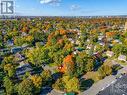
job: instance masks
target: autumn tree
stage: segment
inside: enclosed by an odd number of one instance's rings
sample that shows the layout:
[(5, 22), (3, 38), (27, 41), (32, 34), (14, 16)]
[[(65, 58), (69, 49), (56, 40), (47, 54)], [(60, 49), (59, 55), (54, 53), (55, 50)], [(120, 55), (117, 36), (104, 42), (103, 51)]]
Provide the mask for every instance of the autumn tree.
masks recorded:
[(50, 59), (48, 54), (48, 50), (47, 49), (43, 47), (39, 48), (37, 48), (39, 47), (35, 48), (31, 50), (30, 49), (27, 53), (26, 51), (26, 55), (28, 59), (28, 61), (37, 66), (39, 66), (43, 64), (48, 63)]
[(62, 71), (66, 74), (72, 76), (74, 73), (75, 68), (74, 67), (75, 63), (74, 65), (74, 60), (73, 55), (68, 55), (64, 58), (63, 62), (63, 66)]
[(6, 90), (6, 94), (9, 95), (13, 95), (15, 92), (14, 88), (15, 90), (14, 84), (10, 78), (8, 77), (4, 77), (4, 86)]
[(52, 74), (50, 70), (44, 70), (44, 72), (43, 70), (41, 74), (40, 74), (42, 79), (43, 85), (43, 86), (50, 85), (51, 87), (53, 80)]
[(42, 87), (42, 80), (41, 76), (35, 75), (34, 75), (29, 78), (31, 79), (33, 83), (35, 88), (35, 92), (37, 93), (40, 92), (40, 91)]
[(57, 80), (55, 84), (53, 86), (54, 88), (60, 90), (64, 90), (68, 92), (79, 92), (79, 82), (78, 78), (74, 77), (67, 76), (63, 76), (62, 78)]
[(98, 70), (99, 73), (102, 78), (104, 78), (104, 77), (109, 75), (112, 74), (112, 68), (110, 66), (106, 65), (102, 65)]
[(94, 59), (92, 58), (87, 58), (86, 71), (88, 72), (94, 70), (95, 64)]
[(8, 75), (9, 77), (13, 77), (15, 74), (15, 67), (11, 64), (7, 64), (4, 66), (4, 70)]
[(19, 84), (18, 89), (18, 95), (34, 95), (34, 85), (32, 81), (33, 80), (27, 79), (24, 80)]

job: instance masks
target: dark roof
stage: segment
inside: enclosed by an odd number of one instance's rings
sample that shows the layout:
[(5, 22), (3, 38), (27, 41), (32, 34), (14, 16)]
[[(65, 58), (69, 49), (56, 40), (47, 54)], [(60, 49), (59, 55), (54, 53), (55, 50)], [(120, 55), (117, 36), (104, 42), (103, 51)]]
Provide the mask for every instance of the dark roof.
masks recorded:
[(127, 75), (125, 75), (121, 78), (117, 79), (117, 81), (113, 84), (108, 87), (102, 91), (101, 91), (96, 95), (127, 95)]
[(27, 72), (31, 72), (33, 70), (31, 66), (28, 64), (23, 65), (25, 66), (19, 67), (16, 69), (16, 75), (23, 75)]

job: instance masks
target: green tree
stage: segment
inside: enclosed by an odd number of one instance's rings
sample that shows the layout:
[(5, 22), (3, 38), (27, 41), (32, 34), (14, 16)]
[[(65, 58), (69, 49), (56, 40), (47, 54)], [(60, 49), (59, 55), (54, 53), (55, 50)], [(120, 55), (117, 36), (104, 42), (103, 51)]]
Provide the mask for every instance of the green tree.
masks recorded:
[(79, 81), (76, 77), (70, 78), (69, 76), (65, 76), (63, 79), (63, 80), (65, 84), (65, 88), (67, 91), (68, 92), (78, 92), (79, 90)]
[(24, 80), (19, 84), (18, 89), (18, 94), (21, 95), (34, 95), (34, 85), (32, 81), (33, 80), (26, 79)]
[(119, 54), (123, 54), (127, 55), (126, 53), (127, 51), (127, 47), (125, 45), (121, 44), (115, 44), (117, 45), (113, 46), (112, 50), (116, 55), (117, 57)]
[(52, 78), (51, 75), (51, 71), (47, 70), (43, 70), (45, 71), (42, 71), (41, 75), (42, 79), (47, 81), (48, 80)]
[(6, 90), (6, 94), (9, 95), (13, 95), (15, 92), (14, 88), (15, 90), (13, 82), (11, 81), (9, 77), (5, 77), (4, 80), (4, 86)]
[(50, 59), (48, 54), (48, 50), (46, 48), (42, 47), (41, 48), (37, 47), (38, 48), (35, 48), (31, 50), (29, 50), (26, 54), (26, 55), (28, 59), (28, 61), (37, 66), (39, 66), (46, 63), (49, 63)]
[(88, 59), (86, 66), (86, 71), (88, 72), (93, 70), (94, 68), (94, 60), (92, 59)]
[(74, 77), (66, 76), (61, 77), (63, 78), (58, 79), (54, 85), (53, 84), (53, 88), (57, 89), (58, 90), (63, 90), (61, 91), (66, 90), (68, 92), (79, 92), (79, 82), (78, 78)]
[(99, 73), (102, 78), (104, 78), (104, 77), (109, 75), (112, 74), (112, 68), (110, 66), (106, 65), (102, 65), (98, 70)]
[(85, 58), (80, 57), (82, 56), (76, 56), (76, 63), (75, 68), (77, 72), (76, 71), (77, 75), (78, 75), (82, 74), (85, 70), (86, 62), (84, 60)]
[(10, 64), (6, 64), (4, 67), (4, 71), (8, 74), (9, 77), (13, 77), (15, 74), (15, 67), (14, 66)]
[(41, 76), (35, 75), (31, 76), (30, 79), (31, 79), (33, 83), (35, 88), (35, 92), (38, 93), (41, 91), (42, 85), (42, 80)]

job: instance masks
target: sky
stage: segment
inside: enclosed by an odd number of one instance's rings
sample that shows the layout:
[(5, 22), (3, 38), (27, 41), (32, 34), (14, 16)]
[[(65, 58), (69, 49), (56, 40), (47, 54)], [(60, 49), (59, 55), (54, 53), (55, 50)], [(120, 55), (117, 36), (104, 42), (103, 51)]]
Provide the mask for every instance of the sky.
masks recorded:
[(127, 15), (127, 0), (15, 0), (15, 13), (16, 15), (29, 16), (92, 16), (115, 15)]

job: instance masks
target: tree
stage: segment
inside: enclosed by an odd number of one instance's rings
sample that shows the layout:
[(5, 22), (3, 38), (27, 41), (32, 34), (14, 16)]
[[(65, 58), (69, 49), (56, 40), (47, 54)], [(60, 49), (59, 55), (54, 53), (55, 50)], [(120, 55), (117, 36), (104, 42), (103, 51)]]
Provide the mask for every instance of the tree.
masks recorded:
[(51, 75), (51, 71), (47, 70), (43, 70), (45, 71), (42, 71), (41, 76), (43, 80), (43, 81), (47, 81), (52, 78)]
[(127, 49), (125, 45), (121, 44), (115, 44), (117, 45), (113, 46), (112, 50), (116, 55), (117, 56), (120, 54), (125, 54), (126, 56)]
[(85, 59), (83, 56), (83, 58), (79, 55), (77, 56), (76, 57), (76, 63), (75, 68), (77, 72), (75, 72), (79, 75), (82, 74), (85, 70), (86, 63), (84, 59)]
[(65, 90), (68, 92), (79, 92), (79, 82), (78, 78), (74, 77), (66, 76), (61, 77), (63, 78), (58, 79), (54, 85), (53, 84), (53, 88), (55, 88), (55, 89), (64, 91)]
[(25, 42), (23, 38), (21, 37), (15, 37), (14, 40), (14, 44), (18, 46), (20, 46), (24, 44)]
[(76, 77), (70, 78), (69, 76), (65, 76), (64, 75), (63, 80), (65, 83), (65, 88), (67, 91), (68, 92), (78, 92), (79, 90), (79, 81)]
[(52, 87), (55, 89), (59, 90), (64, 91), (65, 87), (64, 88), (65, 84), (62, 79), (61, 77), (60, 79), (58, 79), (55, 83), (55, 85), (54, 83)]
[(32, 81), (33, 80), (27, 79), (24, 80), (19, 84), (18, 89), (18, 94), (21, 95), (34, 95), (34, 85)]
[(15, 73), (15, 69), (13, 65), (9, 64), (7, 64), (4, 66), (4, 70), (8, 75), (9, 77), (13, 77)]
[(63, 66), (62, 71), (67, 75), (73, 76), (74, 72), (75, 67), (74, 69), (74, 67), (75, 63), (74, 65), (74, 60), (73, 55), (68, 55), (64, 58), (63, 62)]
[(20, 37), (15, 37), (14, 42), (15, 45), (20, 46), (24, 44), (25, 43), (32, 44), (33, 40), (34, 40), (33, 36), (28, 35), (30, 36)]
[(40, 91), (42, 87), (42, 80), (41, 76), (35, 75), (34, 75), (29, 78), (31, 79), (33, 83), (35, 88), (35, 92), (37, 93), (40, 92)]
[(98, 70), (99, 73), (102, 78), (104, 78), (106, 76), (110, 75), (112, 72), (112, 68), (110, 66), (106, 65), (102, 65)]
[(8, 78), (10, 77), (5, 77), (4, 80), (4, 86), (6, 90), (6, 94), (9, 95), (11, 95), (15, 93), (15, 92), (14, 88), (15, 90), (13, 82)]
[(7, 56), (9, 57), (4, 57), (4, 58), (2, 62), (4, 64), (12, 64), (14, 62), (13, 59), (15, 57), (11, 56)]
[(43, 86), (48, 85), (52, 85), (53, 80), (52, 79), (52, 75), (50, 70), (44, 70), (44, 72), (43, 70), (41, 74), (43, 85)]
[(43, 32), (39, 32), (36, 31), (32, 32), (31, 31), (31, 35), (34, 37), (34, 41), (45, 41), (46, 36), (45, 35)]
[(88, 72), (93, 70), (94, 68), (94, 60), (92, 59), (88, 59), (86, 66), (86, 71)]
[(28, 61), (37, 66), (39, 66), (46, 63), (49, 63), (50, 57), (49, 59), (48, 50), (46, 48), (42, 47), (37, 47), (33, 49), (28, 51), (26, 54), (26, 55), (28, 59)]

